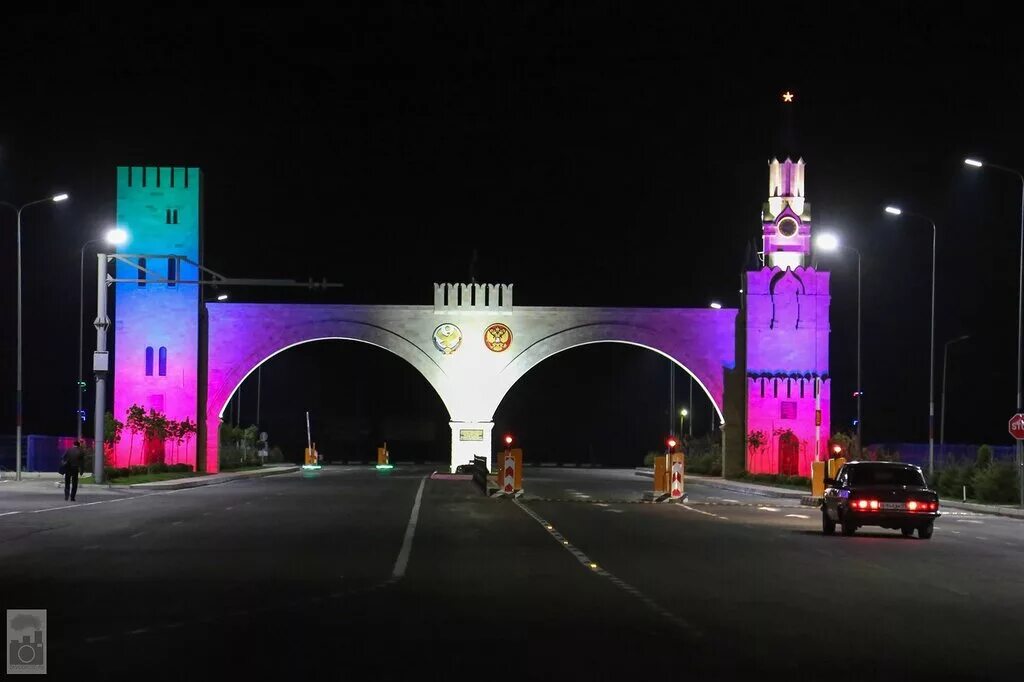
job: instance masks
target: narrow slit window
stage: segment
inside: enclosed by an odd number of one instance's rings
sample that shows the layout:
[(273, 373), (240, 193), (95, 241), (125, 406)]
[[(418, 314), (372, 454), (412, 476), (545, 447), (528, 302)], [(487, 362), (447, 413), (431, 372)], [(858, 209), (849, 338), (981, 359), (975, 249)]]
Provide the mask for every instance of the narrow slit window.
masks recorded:
[(144, 257), (140, 257), (138, 260), (138, 264), (139, 268), (137, 271), (139, 283), (138, 284), (139, 287), (145, 287), (146, 283), (147, 275), (145, 269), (147, 266), (147, 259)]
[(145, 351), (145, 376), (152, 376), (153, 374), (154, 354), (153, 347), (147, 347)]
[(168, 286), (172, 287), (176, 286), (177, 266), (177, 258), (168, 258), (167, 271)]
[(167, 351), (166, 347), (159, 347), (158, 364), (158, 370), (159, 376), (167, 376)]

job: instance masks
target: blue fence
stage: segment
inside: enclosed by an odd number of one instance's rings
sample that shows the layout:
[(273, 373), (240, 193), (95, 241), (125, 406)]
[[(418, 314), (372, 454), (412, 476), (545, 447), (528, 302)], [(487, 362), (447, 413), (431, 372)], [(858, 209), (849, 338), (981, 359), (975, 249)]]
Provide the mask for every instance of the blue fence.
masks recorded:
[[(66, 436), (27, 435), (22, 437), (22, 470), (28, 472), (54, 472), (58, 470), (61, 457), (65, 451), (73, 445), (75, 437)], [(0, 470), (14, 471), (16, 467), (16, 436), (0, 436)], [(92, 439), (83, 439), (86, 447), (91, 448), (93, 443)]]
[[(881, 450), (891, 453), (898, 452), (900, 461), (914, 464), (926, 468), (928, 464), (928, 443), (880, 443), (865, 446), (865, 451), (869, 458)], [(937, 467), (942, 466), (945, 461), (975, 461), (980, 445), (968, 444), (946, 444), (943, 451), (937, 442), (934, 447), (934, 460)], [(1015, 455), (1013, 446), (990, 446), (995, 461), (1014, 461)]]

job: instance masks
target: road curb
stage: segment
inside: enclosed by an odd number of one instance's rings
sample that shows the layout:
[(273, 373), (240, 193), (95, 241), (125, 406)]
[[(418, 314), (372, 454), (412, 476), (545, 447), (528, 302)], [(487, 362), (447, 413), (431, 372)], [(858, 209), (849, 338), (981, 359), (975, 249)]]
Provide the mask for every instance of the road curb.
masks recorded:
[(266, 477), (276, 475), (296, 472), (300, 470), (299, 466), (275, 468), (267, 471), (257, 470), (235, 474), (228, 478), (223, 478), (216, 480), (205, 479), (201, 477), (184, 479), (179, 482), (165, 484), (155, 483), (145, 483), (129, 485), (123, 488), (134, 490), (176, 490), (222, 484), (238, 480)]

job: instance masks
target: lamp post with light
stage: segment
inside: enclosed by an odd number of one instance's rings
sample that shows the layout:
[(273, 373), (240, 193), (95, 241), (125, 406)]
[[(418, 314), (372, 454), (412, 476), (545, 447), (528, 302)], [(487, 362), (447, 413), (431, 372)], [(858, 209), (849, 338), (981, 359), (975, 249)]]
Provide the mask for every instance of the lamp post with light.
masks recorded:
[(929, 477), (933, 475), (934, 467), (934, 367), (935, 363), (934, 352), (935, 326), (935, 294), (937, 229), (934, 220), (924, 215), (904, 211), (897, 207), (891, 206), (885, 206), (885, 212), (891, 215), (900, 216), (904, 214), (922, 219), (930, 223), (933, 230), (932, 251), (932, 268), (931, 279), (932, 283), (931, 298), (931, 323), (929, 376), (930, 374), (929, 401)]
[[(76, 414), (76, 425), (77, 440), (81, 441), (83, 436), (82, 427), (84, 419), (82, 398), (86, 385), (83, 378), (83, 338), (84, 316), (84, 252), (89, 245), (103, 241), (107, 244), (114, 246), (120, 246), (126, 243), (128, 238), (127, 231), (119, 227), (110, 228), (102, 237), (86, 241), (81, 248), (80, 255), (80, 310), (78, 360), (78, 379), (77, 383), (78, 407)], [(102, 453), (102, 444), (94, 444), (94, 456), (98, 453)]]
[[(1024, 408), (1022, 401), (1022, 338), (1024, 315), (1024, 174), (1011, 168), (970, 158), (964, 160), (965, 165), (976, 168), (993, 168), (1016, 176), (1022, 182), (1021, 209), (1020, 247), (1020, 254), (1018, 284), (1018, 328), (1016, 357), (1017, 361), (1016, 388), (1016, 410), (1019, 414)], [(1020, 504), (1024, 508), (1024, 442), (1015, 439), (1015, 447), (1018, 470)]]
[(23, 346), (22, 327), (22, 278), (21, 235), (21, 215), (24, 209), (31, 206), (51, 201), (57, 203), (67, 200), (69, 194), (63, 193), (48, 198), (32, 201), (20, 206), (0, 201), (0, 204), (15, 211), (17, 216), (17, 358), (16, 417), (16, 480), (21, 480), (21, 463), (23, 412), (23, 374), (22, 351)]
[(856, 441), (855, 448), (856, 456), (860, 457), (861, 453), (862, 437), (861, 438), (862, 420), (861, 403), (862, 397), (861, 348), (862, 325), (861, 286), (861, 253), (858, 249), (841, 244), (837, 236), (830, 233), (824, 233), (817, 236), (814, 244), (823, 251), (832, 252), (842, 249), (854, 252), (857, 256), (857, 367), (856, 390), (856, 406), (857, 412), (855, 437)]
[(946, 413), (946, 377), (949, 346), (955, 343), (969, 339), (969, 335), (964, 335), (948, 341), (944, 344), (944, 354), (941, 395), (941, 402), (940, 407), (941, 411), (940, 422), (940, 455), (943, 459), (945, 455), (944, 444), (945, 446), (944, 433), (944, 429)]
[(681, 409), (679, 414), (680, 424), (679, 428), (680, 438), (682, 438), (683, 430), (684, 419), (688, 416), (689, 413), (687, 408)]

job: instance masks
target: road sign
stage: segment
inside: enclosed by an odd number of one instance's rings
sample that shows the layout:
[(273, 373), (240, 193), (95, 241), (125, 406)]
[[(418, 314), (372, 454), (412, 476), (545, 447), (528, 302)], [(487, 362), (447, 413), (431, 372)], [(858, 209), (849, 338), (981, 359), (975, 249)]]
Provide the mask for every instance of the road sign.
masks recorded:
[(1008, 429), (1010, 434), (1017, 440), (1024, 440), (1024, 413), (1017, 413), (1009, 420)]
[(259, 436), (259, 441), (264, 442), (268, 441), (268, 436), (267, 432), (261, 432)]

